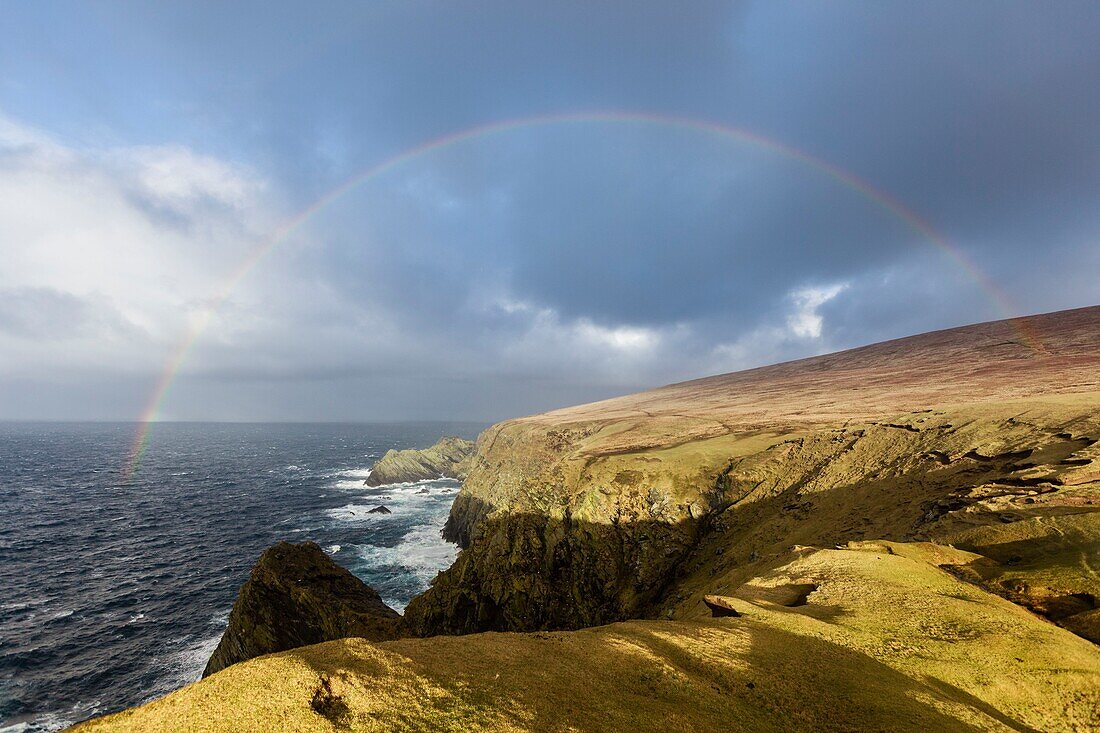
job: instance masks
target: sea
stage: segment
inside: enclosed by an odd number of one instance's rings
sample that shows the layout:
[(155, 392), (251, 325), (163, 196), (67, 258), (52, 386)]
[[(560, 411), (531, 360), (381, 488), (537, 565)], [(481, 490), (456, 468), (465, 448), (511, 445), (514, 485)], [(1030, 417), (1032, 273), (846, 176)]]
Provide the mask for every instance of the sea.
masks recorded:
[[(388, 448), (426, 448), (444, 434), (472, 438), (486, 426), (466, 423), (310, 424), (154, 423), (146, 450), (133, 476), (127, 471), (137, 423), (32, 423), (0, 422), (0, 733), (55, 731), (82, 720), (149, 701), (198, 679), (221, 634), (237, 592), (262, 550), (279, 540), (316, 542), (336, 561), (376, 589), (390, 606), (400, 610), (456, 557), (457, 547), (442, 540), (440, 533), (459, 484), (446, 479), (369, 488), (363, 483), (372, 465)], [(369, 513), (382, 504), (391, 514)]]

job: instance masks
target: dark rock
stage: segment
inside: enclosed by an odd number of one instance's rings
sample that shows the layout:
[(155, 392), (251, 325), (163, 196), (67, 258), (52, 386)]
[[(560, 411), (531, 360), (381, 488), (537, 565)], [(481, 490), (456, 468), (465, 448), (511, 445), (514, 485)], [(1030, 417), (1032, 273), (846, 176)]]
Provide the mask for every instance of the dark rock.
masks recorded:
[(401, 616), (386, 605), (375, 591), (333, 561), (314, 543), (293, 544), (281, 542), (264, 551), (238, 595), (229, 617), (228, 626), (203, 673), (204, 678), (238, 662), (271, 653), (347, 637), (361, 637), (373, 641), (390, 640), (404, 635)]
[(390, 514), (393, 512), (383, 504), (368, 511), (367, 513), (372, 514)]

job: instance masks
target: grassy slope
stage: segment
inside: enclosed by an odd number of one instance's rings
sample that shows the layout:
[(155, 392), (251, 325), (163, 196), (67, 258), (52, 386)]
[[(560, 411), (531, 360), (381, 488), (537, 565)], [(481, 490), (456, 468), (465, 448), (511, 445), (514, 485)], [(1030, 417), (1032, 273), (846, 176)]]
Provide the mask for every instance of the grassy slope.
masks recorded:
[[(348, 639), (242, 663), (153, 704), (90, 724), (88, 728), (115, 730), (468, 730), (691, 730), (890, 729), (1087, 730), (1099, 727), (1100, 651), (1085, 639), (1098, 621), (1086, 598), (1100, 596), (1100, 526), (1100, 307), (1033, 318), (1027, 327), (1043, 341), (1038, 353), (1021, 344), (1016, 328), (1002, 322), (920, 336), (810, 360), (691, 382), (623, 398), (502, 423), (485, 432), (456, 509), (473, 544), (409, 613), (446, 620), (458, 603), (512, 611), (493, 622), (538, 629), (524, 608), (582, 606), (604, 595), (570, 624), (609, 615), (651, 617), (582, 631), (440, 637), (373, 644)], [(745, 614), (738, 619), (710, 619), (701, 598), (721, 593)], [(803, 606), (782, 606), (791, 584), (817, 585)], [(561, 559), (583, 577), (547, 576)], [(1027, 608), (1055, 617), (1062, 629)]]
[[(681, 621), (633, 621), (574, 632), (492, 633), (369, 644), (361, 639), (332, 642), (244, 662), (149, 705), (82, 726), (81, 730), (141, 731), (396, 730), (763, 730), (1084, 730), (1100, 724), (1100, 656), (1092, 644), (937, 568), (938, 563), (968, 563), (974, 555), (927, 544), (865, 544), (848, 550), (799, 551), (730, 595), (743, 617)], [(803, 606), (787, 607), (768, 600), (778, 586), (809, 582), (817, 587)]]

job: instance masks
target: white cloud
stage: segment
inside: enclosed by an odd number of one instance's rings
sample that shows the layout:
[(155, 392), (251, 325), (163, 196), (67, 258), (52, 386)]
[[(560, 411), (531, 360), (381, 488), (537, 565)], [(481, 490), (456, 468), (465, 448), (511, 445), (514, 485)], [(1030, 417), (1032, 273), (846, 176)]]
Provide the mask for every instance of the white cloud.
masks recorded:
[(628, 325), (606, 326), (595, 323), (589, 318), (563, 319), (554, 308), (536, 306), (527, 302), (502, 296), (495, 301), (492, 306), (510, 315), (520, 315), (526, 318), (525, 335), (522, 340), (561, 344), (574, 348), (596, 349), (614, 352), (623, 356), (653, 351), (662, 345), (664, 335), (660, 329)]
[(571, 346), (612, 350), (624, 354), (652, 351), (662, 345), (663, 334), (659, 329), (628, 325), (606, 326), (598, 324), (586, 317), (569, 320), (563, 320), (555, 309), (547, 307), (539, 307), (527, 302), (507, 297), (499, 297), (491, 306), (510, 315), (522, 314), (528, 318), (527, 329), (529, 336), (558, 343), (571, 342)]
[(708, 362), (710, 373), (723, 372), (751, 368), (807, 355), (805, 342), (811, 340), (816, 341), (815, 353), (825, 353), (833, 347), (822, 339), (824, 320), (818, 309), (849, 288), (849, 282), (820, 286), (805, 286), (792, 291), (786, 297), (791, 306), (781, 325), (775, 322), (761, 324), (747, 331), (733, 341), (719, 344), (713, 349)]
[(651, 328), (625, 326), (611, 327), (605, 327), (594, 323), (587, 319), (579, 319), (571, 325), (572, 332), (581, 340), (593, 345), (611, 348), (621, 352), (635, 352), (651, 350), (657, 347), (661, 341), (661, 333)]
[(82, 149), (67, 146), (34, 129), (0, 115), (0, 354), (0, 377), (73, 373), (88, 369), (118, 373), (156, 372), (189, 323), (258, 240), (273, 220), (264, 201), (264, 182), (248, 169), (177, 146)]
[(260, 182), (239, 167), (209, 156), (200, 155), (184, 147), (175, 145), (159, 147), (135, 147), (118, 152), (115, 156), (122, 170), (131, 174), (141, 189), (150, 199), (182, 210), (202, 202), (209, 202), (243, 211), (255, 203), (257, 195), (263, 188)]
[(566, 318), (552, 308), (505, 296), (492, 299), (486, 309), (490, 316), (493, 312), (507, 315), (507, 327), (495, 327), (488, 346), (496, 352), (499, 365), (506, 369), (559, 378), (576, 378), (579, 374), (592, 383), (656, 384), (667, 378), (668, 350), (690, 339), (691, 329), (683, 324), (661, 327), (626, 324), (601, 324), (588, 317)]
[(790, 298), (794, 305), (794, 312), (787, 317), (787, 327), (794, 336), (805, 339), (819, 339), (822, 333), (823, 319), (817, 309), (834, 298), (848, 287), (847, 282), (825, 286), (814, 286), (802, 288), (791, 293)]

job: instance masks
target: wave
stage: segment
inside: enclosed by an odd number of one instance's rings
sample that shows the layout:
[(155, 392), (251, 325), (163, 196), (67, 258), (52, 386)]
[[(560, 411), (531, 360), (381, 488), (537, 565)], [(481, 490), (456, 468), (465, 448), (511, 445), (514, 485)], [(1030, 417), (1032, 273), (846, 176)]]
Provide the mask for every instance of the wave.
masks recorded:
[(425, 487), (452, 488), (456, 492), (459, 487), (459, 482), (455, 479), (441, 476), (435, 478), (406, 482), (396, 482), (370, 487), (365, 487), (374, 490), (401, 490), (416, 489)]
[(217, 632), (196, 640), (192, 637), (178, 637), (168, 644), (187, 644), (184, 648), (158, 661), (159, 672), (156, 683), (142, 704), (161, 697), (186, 685), (199, 680), (210, 657), (219, 643), (228, 621), (229, 611), (214, 615), (210, 620), (207, 628)]
[(361, 479), (345, 479), (337, 481), (332, 484), (332, 487), (344, 491), (360, 491), (367, 488)]
[[(442, 500), (457, 493), (459, 489), (457, 482), (450, 479), (432, 480), (367, 488), (360, 487), (360, 496), (350, 503), (326, 510), (324, 514), (337, 521), (366, 522), (377, 520), (416, 519), (427, 512), (432, 514), (449, 511), (449, 503)], [(378, 506), (385, 506), (390, 513), (372, 513)]]
[[(326, 514), (330, 517), (339, 521), (350, 521), (361, 522), (375, 520), (390, 520), (415, 513), (415, 509), (405, 506), (378, 503), (358, 504), (354, 503), (327, 510)], [(380, 506), (384, 506), (389, 509), (389, 513), (372, 512)]]
[(355, 550), (360, 562), (356, 568), (359, 574), (369, 577), (385, 577), (397, 570), (404, 580), (399, 586), (378, 588), (385, 603), (401, 613), (411, 597), (424, 591), (438, 573), (453, 564), (459, 551), (457, 546), (442, 539), (440, 534), (449, 512), (443, 511), (432, 515), (428, 521), (414, 526), (392, 547), (369, 545), (358, 545)]
[(352, 469), (342, 470), (330, 475), (331, 477), (356, 478), (363, 480), (369, 477), (372, 471), (372, 468), (356, 468)]
[(80, 721), (95, 716), (99, 713), (102, 703), (99, 699), (88, 702), (80, 702), (65, 710), (57, 710), (36, 714), (32, 717), (16, 723), (0, 727), (0, 733), (51, 733), (65, 729)]

